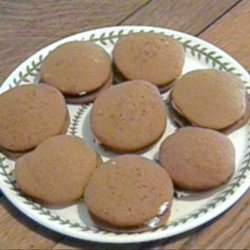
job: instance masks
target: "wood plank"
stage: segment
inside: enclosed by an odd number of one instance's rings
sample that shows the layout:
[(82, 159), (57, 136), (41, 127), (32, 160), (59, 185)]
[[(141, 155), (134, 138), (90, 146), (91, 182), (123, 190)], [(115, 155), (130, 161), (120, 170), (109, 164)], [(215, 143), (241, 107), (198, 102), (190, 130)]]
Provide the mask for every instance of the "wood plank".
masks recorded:
[(129, 15), (141, 7), (149, 1), (147, 0), (131, 0), (127, 1), (119, 0), (105, 0), (99, 1), (87, 0), (83, 1), (79, 0), (74, 0), (70, 1), (64, 0), (57, 1), (45, 0), (41, 1), (33, 0), (21, 0), (17, 1), (1, 0), (0, 5), (0, 83), (5, 79), (10, 72), (26, 58), (45, 46), (63, 37), (90, 29), (107, 26), (111, 26), (116, 25)]
[(50, 248), (55, 245), (58, 240), (62, 238), (62, 235), (51, 231), (44, 227), (36, 223), (20, 212), (3, 196), (0, 200), (0, 249), (29, 249), (33, 248), (38, 249), (45, 249)]
[(210, 42), (219, 47), (231, 55), (237, 60), (250, 72), (250, 58), (249, 60), (250, 51), (250, 1), (246, 0), (239, 3), (236, 7), (217, 22), (208, 29), (201, 34), (201, 38)]
[(183, 1), (165, 0), (154, 0), (141, 9), (122, 23), (122, 24), (135, 25), (143, 25), (156, 26), (173, 29), (194, 35), (196, 35), (240, 1), (236, 0), (208, 0), (210, 1), (202, 0), (187, 0)]

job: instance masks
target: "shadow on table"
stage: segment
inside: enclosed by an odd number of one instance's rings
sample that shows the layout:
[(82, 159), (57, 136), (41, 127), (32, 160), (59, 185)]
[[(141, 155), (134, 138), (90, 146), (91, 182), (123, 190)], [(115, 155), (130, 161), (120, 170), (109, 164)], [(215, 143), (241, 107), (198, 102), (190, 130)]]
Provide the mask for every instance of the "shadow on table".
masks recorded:
[[(8, 211), (9, 214), (23, 226), (28, 228), (29, 230), (46, 238), (49, 240), (55, 241), (56, 242), (62, 239), (63, 237), (62, 235), (51, 230), (47, 228), (42, 226), (31, 219), (25, 215), (21, 212), (8, 201), (7, 198), (2, 195), (2, 197), (0, 197), (1, 205), (2, 209)], [(34, 246), (35, 248), (35, 242), (30, 242), (31, 246)], [(0, 240), (0, 249), (1, 247), (1, 238)], [(14, 229), (13, 227), (12, 230)]]
[[(199, 228), (177, 236), (169, 238), (153, 241), (141, 243), (121, 244), (98, 243), (84, 241), (80, 240), (76, 240), (68, 237), (65, 237), (63, 241), (59, 242), (63, 245), (63, 249), (68, 249), (68, 248), (72, 249), (74, 248), (78, 249), (99, 250), (133, 250), (154, 249), (161, 249), (161, 247), (165, 246), (164, 249), (168, 249), (166, 247), (167, 244), (174, 244), (174, 243), (186, 238), (191, 237), (198, 231), (202, 230), (202, 228)], [(61, 249), (59, 245), (57, 249)]]

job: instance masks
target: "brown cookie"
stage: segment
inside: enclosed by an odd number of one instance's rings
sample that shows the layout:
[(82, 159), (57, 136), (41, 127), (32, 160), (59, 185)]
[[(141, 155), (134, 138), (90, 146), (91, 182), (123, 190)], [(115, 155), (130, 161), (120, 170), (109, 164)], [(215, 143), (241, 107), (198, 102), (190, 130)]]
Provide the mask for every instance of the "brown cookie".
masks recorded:
[(114, 63), (117, 70), (125, 79), (132, 80), (140, 79), (151, 82), (158, 86), (165, 86), (174, 80), (178, 78), (181, 73), (184, 63), (185, 54), (182, 45), (177, 41), (169, 36), (151, 33), (137, 33), (127, 35), (119, 39), (114, 48), (113, 53)]
[(90, 212), (90, 214), (89, 212), (91, 218), (94, 222), (97, 227), (104, 230), (113, 232), (118, 233), (138, 233), (150, 231), (158, 228), (165, 225), (169, 218), (171, 213), (172, 203), (165, 202), (161, 207), (160, 211), (164, 211), (162, 213), (158, 213), (158, 215), (157, 215), (149, 221), (142, 225), (129, 227), (120, 227), (113, 225), (98, 218)]
[(163, 142), (160, 148), (160, 164), (167, 170), (175, 185), (180, 188), (196, 191), (208, 190), (219, 186), (227, 182), (234, 172), (235, 164), (235, 150), (230, 140), (224, 135), (216, 131), (208, 129), (188, 127), (180, 129), (172, 135), (166, 138)]
[(166, 213), (168, 214), (173, 198), (173, 187), (172, 182), (166, 171), (157, 164), (145, 158), (133, 155), (124, 155), (115, 158), (101, 165), (95, 172), (88, 183), (84, 195), (84, 200), (87, 207), (93, 215), (112, 226), (120, 228), (126, 228), (142, 226), (153, 224), (151, 220), (158, 216)]
[(21, 191), (35, 200), (48, 205), (68, 205), (80, 199), (83, 195), (84, 190), (88, 180), (96, 168), (98, 163), (96, 154), (85, 144), (81, 138), (71, 136), (63, 135), (50, 138), (42, 143), (32, 152), (18, 159), (15, 166), (15, 175), (17, 184)]
[(130, 152), (142, 149), (150, 145), (159, 139), (166, 127), (166, 108), (157, 88), (149, 82), (136, 80), (120, 84), (102, 92), (95, 100), (91, 113), (91, 127), (94, 134), (101, 143), (109, 148), (119, 152)]
[(218, 71), (218, 70), (211, 69), (209, 70), (198, 70), (190, 72), (179, 79), (174, 85), (172, 92), (172, 99), (175, 110), (185, 117), (188, 121), (196, 126), (220, 130), (225, 128), (233, 124), (241, 118), (246, 113), (246, 97), (245, 99), (246, 92), (243, 84), (240, 79), (231, 73)]
[[(233, 124), (223, 129), (219, 130), (218, 131), (226, 135), (228, 135), (232, 133), (241, 128), (247, 124), (250, 118), (250, 110), (248, 105), (247, 108), (246, 112), (243, 116), (242, 118), (241, 118)], [(174, 113), (173, 116), (174, 121), (178, 124), (178, 126), (182, 127), (187, 126), (193, 126), (188, 121), (177, 112), (173, 110)]]
[(178, 112), (177, 112), (173, 106), (173, 104), (170, 100), (168, 107), (170, 121), (171, 120), (177, 128), (178, 127), (192, 126), (189, 121)]
[[(25, 151), (15, 151), (7, 150), (3, 148), (0, 148), (0, 152), (2, 153), (10, 159), (15, 160), (32, 151), (33, 149)], [(70, 118), (68, 110), (67, 111), (65, 123), (65, 126), (61, 132), (60, 134), (66, 134), (69, 126), (70, 124)]]
[[(219, 130), (218, 131), (227, 135), (228, 135), (241, 128), (247, 124), (250, 119), (250, 105), (248, 99), (247, 101), (246, 107), (246, 111), (245, 113), (241, 118), (231, 125), (223, 129)], [(184, 117), (178, 112), (176, 110), (172, 105), (170, 101), (169, 109), (170, 113), (170, 119), (174, 122), (177, 127), (194, 126), (196, 125), (192, 124)]]
[[(113, 65), (114, 80), (114, 84), (121, 84), (125, 81), (126, 81), (128, 80), (124, 78), (119, 72), (116, 68), (114, 64)], [(168, 85), (158, 86), (158, 88), (160, 93), (164, 93), (170, 90), (173, 86), (175, 81), (171, 81), (173, 82), (166, 84)]]
[(0, 147), (10, 151), (23, 152), (34, 148), (43, 141), (48, 138), (65, 132), (67, 109), (63, 96), (56, 88), (47, 85), (35, 84), (28, 85), (23, 85), (9, 90), (0, 95)]
[(98, 89), (92, 92), (84, 94), (80, 96), (64, 95), (66, 102), (70, 104), (78, 104), (76, 105), (82, 104), (86, 104), (94, 101), (99, 94), (106, 89), (107, 89), (112, 85), (113, 79), (113, 74), (111, 74), (109, 78), (105, 84)]
[(86, 92), (86, 93), (94, 91), (102, 87), (108, 80), (111, 74), (111, 61), (108, 54), (99, 46), (92, 42), (78, 41), (66, 43), (58, 47), (50, 53), (44, 60), (41, 65), (41, 77), (44, 82), (57, 88), (63, 93), (67, 95), (80, 95)]
[(241, 128), (247, 124), (250, 119), (250, 106), (249, 101), (247, 101), (246, 110), (245, 114), (237, 121), (233, 124), (228, 127), (221, 130), (219, 131), (221, 132), (227, 135), (228, 135), (237, 130)]

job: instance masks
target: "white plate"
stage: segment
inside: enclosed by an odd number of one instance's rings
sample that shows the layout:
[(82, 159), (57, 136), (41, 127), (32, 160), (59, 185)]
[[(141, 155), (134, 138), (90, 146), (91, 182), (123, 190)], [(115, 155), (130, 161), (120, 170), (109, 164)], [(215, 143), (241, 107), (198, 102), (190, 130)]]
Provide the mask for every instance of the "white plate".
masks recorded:
[[(80, 239), (102, 242), (125, 243), (148, 241), (158, 239), (175, 235), (194, 228), (212, 219), (224, 211), (237, 201), (249, 187), (250, 183), (250, 137), (249, 124), (229, 136), (233, 143), (236, 149), (236, 170), (234, 175), (230, 182), (216, 190), (199, 194), (180, 194), (174, 200), (171, 217), (168, 224), (158, 229), (147, 232), (139, 233), (113, 233), (98, 229), (89, 218), (87, 211), (82, 203), (62, 209), (54, 209), (45, 207), (38, 204), (23, 196), (15, 186), (12, 174), (14, 166), (13, 162), (0, 155), (0, 186), (2, 191), (13, 204), (29, 217), (41, 224), (60, 233)], [(173, 36), (183, 44), (186, 51), (185, 63), (183, 73), (197, 69), (215, 68), (225, 71), (230, 71), (238, 75), (245, 83), (248, 90), (250, 87), (250, 78), (247, 72), (233, 59), (221, 50), (206, 42), (186, 34), (166, 29), (152, 27), (136, 26), (123, 26), (119, 27), (111, 27), (84, 32), (61, 40), (52, 44), (36, 53), (20, 65), (5, 81), (0, 90), (1, 93), (12, 87), (24, 84), (37, 83), (39, 80), (39, 69), (41, 62), (48, 52), (59, 45), (69, 41), (80, 40), (90, 40), (102, 46), (107, 52), (111, 53), (114, 45), (118, 38), (123, 36), (131, 32), (151, 32), (162, 33)], [(69, 104), (71, 118), (71, 122), (68, 133), (82, 137), (96, 150), (100, 153), (105, 160), (115, 155), (114, 153), (103, 151), (100, 147), (93, 143), (92, 135), (89, 124), (89, 113), (92, 105), (74, 106)], [(164, 135), (158, 143), (152, 148), (141, 154), (149, 158), (154, 158), (159, 148), (161, 141), (168, 135), (174, 132), (175, 129), (168, 119), (168, 125)], [(167, 100), (167, 93), (162, 97)]]

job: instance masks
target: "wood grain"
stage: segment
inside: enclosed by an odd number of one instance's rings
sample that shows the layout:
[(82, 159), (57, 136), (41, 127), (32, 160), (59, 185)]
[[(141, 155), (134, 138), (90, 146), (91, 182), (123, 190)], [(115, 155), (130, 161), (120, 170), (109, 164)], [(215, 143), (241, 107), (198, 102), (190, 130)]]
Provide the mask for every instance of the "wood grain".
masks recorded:
[(250, 72), (250, 9), (250, 0), (246, 0), (239, 3), (236, 7), (208, 29), (202, 33), (200, 37), (208, 41), (222, 49), (231, 55), (237, 60)]
[(26, 216), (20, 212), (3, 196), (0, 200), (0, 249), (32, 249), (30, 248), (41, 249), (52, 248), (58, 240), (62, 238), (62, 235), (55, 233), (40, 225), (32, 221)]
[(45, 0), (41, 1), (33, 0), (20, 0), (16, 1), (0, 0), (0, 56), (1, 60), (0, 65), (0, 83), (4, 80), (11, 71), (25, 59), (41, 48), (61, 38), (83, 31), (100, 27), (116, 25), (123, 21), (123, 19), (147, 3), (148, 0), (131, 0), (127, 1), (119, 0), (104, 0), (100, 1), (86, 0), (74, 0), (70, 1), (64, 0), (57, 1)]
[(194, 35), (196, 35), (203, 30), (222, 15), (240, 1), (236, 0), (197, 0), (183, 0), (179, 1), (167, 0), (153, 0), (143, 8), (138, 11), (133, 15), (124, 21), (123, 24), (135, 25), (143, 25), (156, 26), (173, 29)]
[[(45, 0), (41, 1), (33, 0), (0, 0), (0, 83), (19, 63), (39, 49), (60, 38), (89, 29), (120, 24), (133, 25), (152, 25), (175, 29), (196, 35), (201, 34), (201, 37), (225, 49), (245, 65), (249, 70), (249, 44), (248, 46), (250, 24), (249, 19), (250, 1), (224, 0), (155, 0), (151, 1), (143, 0), (132, 0), (128, 1), (118, 0), (91, 0), (55, 1)], [(250, 191), (244, 197), (227, 212), (218, 218), (200, 228), (172, 238), (141, 244), (115, 245), (111, 244), (100, 244), (77, 240), (57, 234), (45, 228), (30, 220), (16, 209), (4, 198), (0, 198), (0, 249), (7, 249), (16, 248), (25, 249), (29, 248), (44, 249), (150, 249), (197, 249), (204, 248), (211, 249), (215, 247), (223, 249), (250, 249), (249, 234)], [(243, 53), (241, 50), (244, 45)]]

